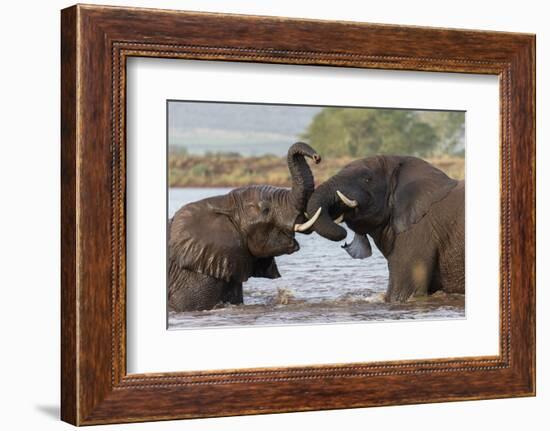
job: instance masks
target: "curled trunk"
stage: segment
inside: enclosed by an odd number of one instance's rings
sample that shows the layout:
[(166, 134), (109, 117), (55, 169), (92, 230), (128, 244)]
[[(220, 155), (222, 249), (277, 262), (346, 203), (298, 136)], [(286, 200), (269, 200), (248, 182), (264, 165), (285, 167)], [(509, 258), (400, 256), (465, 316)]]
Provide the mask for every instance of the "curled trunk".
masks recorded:
[(321, 160), (320, 155), (311, 147), (307, 144), (302, 142), (298, 142), (289, 147), (287, 158), (288, 167), (290, 172), (292, 181), (291, 198), (294, 205), (300, 212), (305, 210), (308, 201), (314, 190), (314, 178), (310, 168), (305, 159), (305, 157), (311, 158), (317, 165)]
[(321, 212), (316, 222), (314, 223), (313, 228), (317, 233), (326, 238), (333, 241), (339, 241), (345, 239), (347, 234), (347, 231), (332, 220), (330, 213), (331, 208), (336, 204), (337, 195), (329, 180), (317, 188), (309, 200), (307, 207), (308, 214), (314, 214), (321, 207)]

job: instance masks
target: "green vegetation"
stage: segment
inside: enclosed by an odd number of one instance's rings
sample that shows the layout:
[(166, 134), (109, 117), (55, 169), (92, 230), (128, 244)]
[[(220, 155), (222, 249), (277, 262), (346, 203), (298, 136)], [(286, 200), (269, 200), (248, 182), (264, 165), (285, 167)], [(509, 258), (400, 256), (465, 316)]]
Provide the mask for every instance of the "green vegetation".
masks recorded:
[[(270, 155), (259, 157), (243, 157), (233, 154), (210, 154), (202, 156), (193, 156), (182, 153), (169, 153), (169, 187), (234, 187), (253, 184), (267, 184), (284, 187), (290, 187), (290, 177), (285, 157), (279, 157)], [(323, 182), (357, 157), (342, 156), (344, 157), (325, 157), (322, 163), (311, 167), (317, 184)], [(464, 158), (458, 157), (445, 156), (426, 159), (445, 172), (453, 178), (462, 179), (464, 175)]]
[[(169, 186), (174, 187), (234, 187), (252, 184), (270, 184), (276, 186), (290, 186), (290, 177), (284, 155), (299, 130), (305, 130), (300, 136), (320, 153), (324, 159), (322, 163), (312, 168), (317, 184), (323, 182), (353, 160), (371, 155), (382, 154), (414, 155), (426, 159), (454, 178), (460, 179), (464, 178), (464, 138), (465, 112), (392, 109), (341, 108), (303, 108), (227, 105), (212, 107), (205, 103), (191, 106), (176, 105), (186, 111), (173, 117), (182, 123), (173, 127), (169, 150)], [(186, 147), (175, 145), (178, 137), (186, 143)], [(190, 124), (201, 127), (195, 130), (190, 128)], [(200, 156), (195, 150), (200, 147)], [(275, 145), (274, 136), (279, 137)], [(292, 132), (286, 130), (291, 125)], [(253, 156), (256, 152), (263, 155)]]
[(302, 138), (326, 157), (335, 157), (350, 156), (354, 158), (377, 154), (405, 154), (426, 157), (450, 155), (464, 157), (464, 112), (419, 111), (390, 109), (323, 108), (313, 119)]

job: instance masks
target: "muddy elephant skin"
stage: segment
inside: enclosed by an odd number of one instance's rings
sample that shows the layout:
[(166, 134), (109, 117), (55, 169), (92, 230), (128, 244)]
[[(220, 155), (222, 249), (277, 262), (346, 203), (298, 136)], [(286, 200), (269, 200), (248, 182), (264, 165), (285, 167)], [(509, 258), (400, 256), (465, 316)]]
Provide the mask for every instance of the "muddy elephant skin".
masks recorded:
[(352, 243), (343, 246), (352, 257), (362, 259), (371, 255), (369, 235), (388, 261), (389, 280), (385, 298), (387, 302), (404, 302), (413, 296), (425, 296), (440, 291), (448, 293), (465, 293), (464, 264), (465, 187), (464, 182), (455, 180), (422, 159), (406, 156), (374, 156), (352, 162), (317, 188), (308, 203), (307, 213), (312, 214), (321, 209), (320, 215), (312, 227), (318, 234), (333, 241), (342, 241), (348, 233), (339, 223), (344, 222), (356, 233)]
[(225, 195), (212, 197), (188, 204), (178, 210), (168, 224), (168, 310), (179, 311), (206, 310), (224, 303), (243, 304), (242, 283), (251, 277), (276, 278), (280, 276), (274, 257), (299, 251), (299, 246), (295, 238), (295, 232), (311, 233), (312, 221), (305, 218), (304, 213), (307, 202), (314, 189), (314, 179), (305, 157), (309, 158), (318, 164), (322, 158), (309, 145), (299, 142), (289, 148), (287, 160), (292, 180), (292, 189), (262, 185), (237, 188)]

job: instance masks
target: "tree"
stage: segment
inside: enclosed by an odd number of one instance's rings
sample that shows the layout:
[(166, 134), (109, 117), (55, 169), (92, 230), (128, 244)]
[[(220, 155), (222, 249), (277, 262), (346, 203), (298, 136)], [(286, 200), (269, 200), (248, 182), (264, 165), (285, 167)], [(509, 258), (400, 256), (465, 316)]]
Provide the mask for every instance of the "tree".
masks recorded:
[(465, 112), (461, 111), (418, 111), (417, 116), (424, 122), (432, 126), (437, 135), (438, 144), (437, 147), (437, 154), (464, 155), (465, 145)]
[[(373, 154), (403, 154), (419, 156), (429, 156), (443, 152), (455, 147), (461, 135), (461, 126), (463, 135), (463, 120), (458, 116), (448, 116), (449, 113), (431, 112), (427, 115), (421, 111), (390, 109), (342, 108), (325, 108), (316, 115), (302, 137), (308, 140), (311, 145), (327, 156), (344, 156), (361, 157)], [(439, 116), (434, 114), (446, 114)]]

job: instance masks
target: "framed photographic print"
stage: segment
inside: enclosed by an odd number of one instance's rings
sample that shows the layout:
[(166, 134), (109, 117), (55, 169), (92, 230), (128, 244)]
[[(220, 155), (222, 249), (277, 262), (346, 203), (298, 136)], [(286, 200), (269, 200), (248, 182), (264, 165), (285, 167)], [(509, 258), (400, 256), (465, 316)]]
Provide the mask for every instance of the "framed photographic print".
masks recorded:
[(526, 396), (535, 394), (535, 53), (534, 35), (79, 5), (62, 10), (62, 420), (80, 425)]

